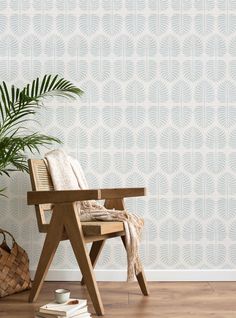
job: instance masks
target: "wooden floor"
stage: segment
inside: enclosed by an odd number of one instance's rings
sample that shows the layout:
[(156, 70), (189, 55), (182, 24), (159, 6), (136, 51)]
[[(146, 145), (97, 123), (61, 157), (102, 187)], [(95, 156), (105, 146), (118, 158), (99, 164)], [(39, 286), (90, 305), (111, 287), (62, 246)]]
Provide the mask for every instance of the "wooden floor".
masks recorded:
[[(99, 285), (106, 313), (104, 317), (115, 317), (120, 318), (127, 317), (131, 318), (138, 317), (149, 318), (153, 317), (162, 318), (190, 318), (188, 317), (201, 318), (209, 317), (214, 318), (236, 318), (236, 282), (149, 282), (150, 296), (146, 297), (141, 294), (136, 283), (118, 283), (100, 282)], [(41, 305), (49, 301), (53, 298), (53, 291), (57, 288), (69, 288), (72, 293), (72, 297), (87, 298), (88, 296), (86, 288), (81, 286), (77, 283), (46, 282), (41, 293), (37, 303), (33, 304), (27, 303), (28, 291), (0, 299), (0, 317), (13, 318), (30, 318), (34, 317), (34, 311)], [(89, 311), (94, 314), (94, 311), (89, 300)]]

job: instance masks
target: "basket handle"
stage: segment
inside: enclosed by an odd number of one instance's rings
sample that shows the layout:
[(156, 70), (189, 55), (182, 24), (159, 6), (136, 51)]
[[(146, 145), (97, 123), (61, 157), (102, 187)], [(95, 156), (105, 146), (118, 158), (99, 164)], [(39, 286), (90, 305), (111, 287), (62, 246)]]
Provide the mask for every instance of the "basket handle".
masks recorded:
[(3, 243), (4, 242), (6, 241), (6, 234), (7, 234), (12, 238), (12, 242), (15, 243), (16, 242), (15, 239), (11, 233), (7, 231), (0, 228), (0, 232), (4, 237)]

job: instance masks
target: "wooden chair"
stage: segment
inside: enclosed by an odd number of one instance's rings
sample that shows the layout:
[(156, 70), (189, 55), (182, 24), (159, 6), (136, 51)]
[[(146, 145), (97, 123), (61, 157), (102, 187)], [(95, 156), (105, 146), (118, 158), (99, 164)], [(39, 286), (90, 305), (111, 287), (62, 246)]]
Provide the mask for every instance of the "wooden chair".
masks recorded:
[[(29, 302), (35, 301), (38, 296), (52, 260), (60, 241), (69, 239), (71, 243), (72, 247), (83, 277), (81, 283), (85, 283), (87, 288), (97, 315), (104, 315), (104, 310), (103, 305), (95, 278), (93, 269), (104, 244), (107, 239), (120, 236), (125, 246), (125, 234), (122, 222), (80, 222), (75, 201), (105, 199), (105, 206), (110, 209), (114, 208), (120, 210), (124, 210), (124, 197), (130, 197), (141, 196), (145, 195), (145, 188), (134, 188), (82, 190), (54, 191), (50, 175), (43, 160), (28, 160), (30, 172), (31, 182), (33, 191), (28, 193), (27, 199), (29, 205), (35, 205), (38, 227), (40, 232), (47, 233), (39, 261), (31, 291), (29, 297)], [(144, 271), (136, 276), (143, 295), (148, 295), (148, 291)], [(52, 209), (54, 205), (50, 223), (46, 222), (45, 212)], [(89, 255), (86, 250), (85, 244), (93, 242)]]

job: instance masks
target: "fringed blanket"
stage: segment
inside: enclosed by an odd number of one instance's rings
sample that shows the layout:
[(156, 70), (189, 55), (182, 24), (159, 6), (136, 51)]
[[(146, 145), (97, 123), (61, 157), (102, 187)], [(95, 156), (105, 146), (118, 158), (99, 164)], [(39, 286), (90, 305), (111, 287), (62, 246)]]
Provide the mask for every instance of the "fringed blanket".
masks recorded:
[[(134, 275), (140, 273), (142, 269), (139, 254), (139, 247), (141, 232), (144, 223), (142, 219), (134, 214), (128, 213), (127, 211), (109, 210), (92, 199), (88, 201), (84, 201), (78, 202), (78, 213), (80, 213), (80, 221), (93, 221), (97, 220), (102, 221), (122, 221), (124, 224), (127, 254), (128, 267), (127, 274), (127, 279), (131, 281), (134, 277)], [(55, 190), (67, 190), (88, 189), (88, 185), (84, 174), (80, 164), (77, 160), (69, 156), (62, 150), (58, 149), (50, 152), (45, 155), (46, 163), (48, 166)]]

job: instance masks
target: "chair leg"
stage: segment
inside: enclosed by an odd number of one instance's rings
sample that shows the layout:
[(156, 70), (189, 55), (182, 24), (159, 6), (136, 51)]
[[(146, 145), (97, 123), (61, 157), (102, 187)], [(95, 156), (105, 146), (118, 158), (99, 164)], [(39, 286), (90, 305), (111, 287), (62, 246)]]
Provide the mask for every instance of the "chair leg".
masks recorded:
[[(143, 268), (142, 271), (136, 275), (137, 280), (141, 290), (144, 296), (148, 296), (149, 295), (149, 291), (148, 291), (146, 279), (145, 274)], [(125, 248), (126, 248), (125, 237), (126, 236), (121, 236), (122, 241)]]
[(66, 216), (64, 214), (64, 222), (67, 234), (69, 238), (80, 269), (83, 275), (84, 279), (86, 285), (94, 307), (97, 315), (104, 315), (104, 310), (102, 302), (98, 288), (90, 258), (85, 247), (85, 244), (81, 224), (74, 205), (68, 204)]
[[(89, 255), (90, 257), (91, 263), (93, 267), (94, 268), (105, 242), (105, 240), (99, 240), (101, 241), (97, 241), (93, 242), (91, 247)], [(84, 285), (84, 278), (82, 277), (81, 281), (81, 285)]]
[(28, 300), (29, 302), (33, 302), (37, 300), (39, 294), (46, 275), (56, 251), (57, 248), (62, 236), (63, 230), (63, 225), (59, 220), (59, 219), (56, 214), (56, 211), (54, 211), (52, 217), (48, 232), (46, 236), (44, 244), (39, 261), (34, 279), (32, 287), (30, 291), (29, 299)]

